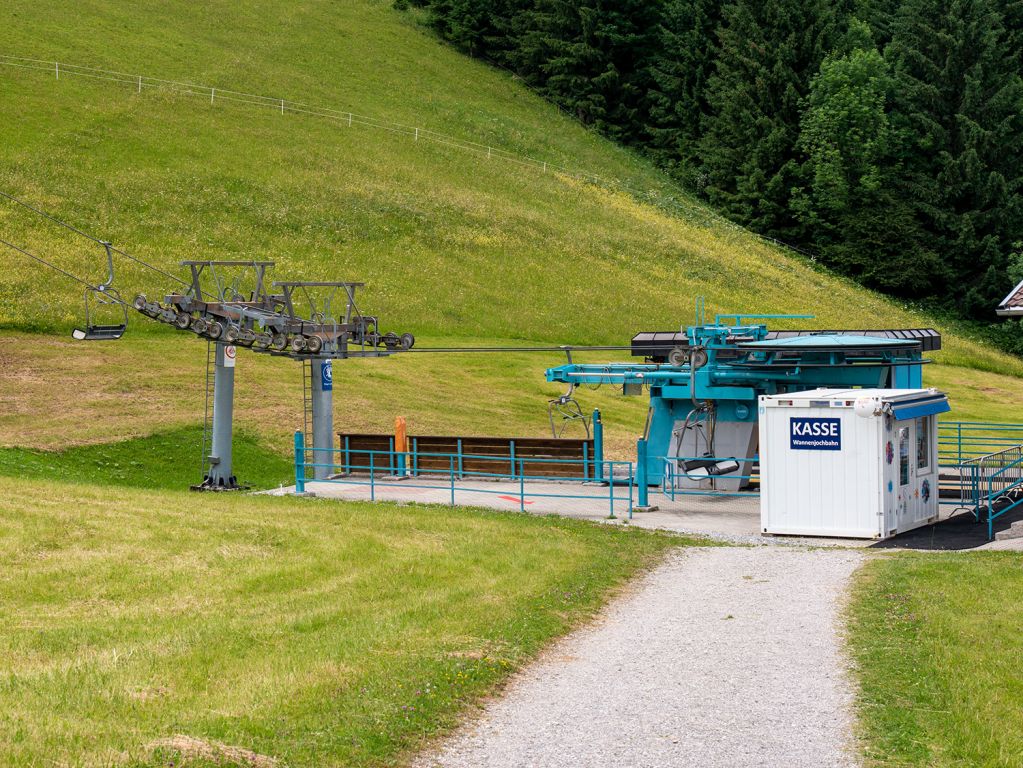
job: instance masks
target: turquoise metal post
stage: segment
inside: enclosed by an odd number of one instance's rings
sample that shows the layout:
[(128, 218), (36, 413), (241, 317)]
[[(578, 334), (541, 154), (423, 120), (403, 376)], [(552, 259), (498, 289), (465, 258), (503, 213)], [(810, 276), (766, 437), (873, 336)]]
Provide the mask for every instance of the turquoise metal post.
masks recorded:
[(649, 506), (647, 479), (647, 442), (644, 438), (637, 441), (637, 470), (638, 504), (641, 508)]
[(304, 435), (302, 431), (297, 430), (294, 435), (295, 469), (296, 493), (305, 493), (305, 488)]
[[(514, 478), (516, 454), (515, 453), (515, 441), (511, 439), (510, 444), (510, 459), (511, 471)], [(521, 464), (520, 467), (521, 470)]]
[[(630, 462), (628, 469), (629, 469), (629, 495), (628, 518), (629, 520), (633, 520), (633, 467)], [(613, 467), (609, 468), (613, 477)]]
[(524, 472), (523, 461), (520, 459), (519, 464), (520, 498), (520, 511), (524, 512), (525, 510), (524, 478)]
[(375, 451), (369, 451), (370, 461), (369, 465), (370, 473), (371, 501), (375, 501), (375, 484), (374, 461)]
[(583, 441), (582, 447), (583, 459), (582, 463), (583, 471), (583, 481), (589, 481), (589, 463), (588, 444)]
[(594, 409), (592, 418), (593, 428), (594, 452), (593, 458), (595, 471), (595, 479), (598, 483), (604, 480), (603, 472), (604, 468), (603, 463), (603, 426), (599, 409)]
[(455, 475), (454, 465), (455, 461), (455, 457), (449, 455), (449, 465), (450, 487), (450, 505), (455, 507), (455, 485), (454, 481)]
[(609, 482), (607, 486), (609, 493), (609, 519), (616, 519), (614, 511), (614, 484)]
[(463, 443), (460, 437), (457, 442), (458, 471), (459, 478), (462, 479), (464, 475)]
[(351, 474), (350, 444), (350, 439), (348, 435), (345, 435), (344, 440), (345, 464), (345, 474), (347, 475)]

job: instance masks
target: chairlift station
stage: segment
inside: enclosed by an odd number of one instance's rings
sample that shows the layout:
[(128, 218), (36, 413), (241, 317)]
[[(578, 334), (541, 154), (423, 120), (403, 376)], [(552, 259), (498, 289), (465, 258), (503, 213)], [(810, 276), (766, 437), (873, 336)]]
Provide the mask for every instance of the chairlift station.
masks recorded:
[[(697, 301), (696, 323), (675, 331), (638, 333), (627, 347), (432, 348), (415, 352), (561, 352), (568, 364), (546, 369), (546, 380), (567, 385), (567, 391), (547, 403), (553, 441), (560, 444), (567, 426), (582, 424), (591, 453), (582, 445), (582, 481), (613, 486), (625, 482), (639, 494), (636, 509), (650, 509), (649, 488), (658, 488), (666, 495), (707, 492), (733, 494), (749, 490), (756, 465), (765, 488), (797, 488), (800, 484), (785, 474), (795, 464), (771, 443), (773, 426), (765, 426), (766, 415), (809, 397), (808, 406), (838, 409), (873, 391), (889, 432), (900, 408), (899, 397), (928, 401), (927, 426), (899, 427), (898, 445), (916, 445), (914, 478), (927, 480), (913, 491), (927, 503), (940, 496), (935, 463), (919, 459), (936, 434), (935, 414), (948, 408), (943, 394), (921, 389), (924, 354), (941, 348), (941, 337), (934, 329), (770, 330), (763, 320), (810, 318), (806, 315), (718, 315), (711, 324), (704, 320), (702, 300)], [(416, 339), (409, 333), (382, 332), (376, 316), (362, 314), (356, 302), (359, 281), (270, 281), (271, 260), (190, 260), (179, 263), (189, 272), (186, 280), (152, 265), (1, 191), (1, 196), (103, 247), (107, 277), (96, 285), (4, 239), (0, 243), (84, 286), (85, 324), (71, 333), (79, 341), (119, 340), (128, 326), (128, 309), (208, 341), (201, 481), (196, 490), (239, 490), (232, 459), (235, 360), (238, 348), (300, 362), (304, 371), (304, 428), (295, 445), (330, 457), (334, 453), (333, 360), (385, 356), (412, 351)], [(964, 455), (961, 444), (957, 466), (962, 505), (979, 520), (986, 513), (989, 539), (994, 519), (1023, 503), (1023, 444), (983, 455)], [(616, 474), (623, 463), (603, 460), (603, 422), (594, 411), (593, 431), (574, 395), (579, 385), (606, 385), (620, 386), (623, 396), (649, 396), (647, 421), (625, 479)], [(778, 521), (778, 503), (764, 502), (764, 532), (885, 537), (934, 518), (929, 507), (907, 516), (904, 496), (896, 494), (897, 505), (881, 505), (879, 525), (840, 526), (819, 520), (813, 525)], [(115, 286), (114, 253), (180, 285), (157, 301), (138, 294), (129, 305)], [(572, 352), (627, 349), (643, 362), (574, 363)], [(307, 465), (316, 481), (333, 478), (338, 461), (307, 461), (296, 453), (296, 483), (300, 487)], [(390, 441), (389, 465), (401, 468), (422, 456), (396, 436), (363, 436)], [(999, 314), (1015, 314), (1023, 304), (1023, 283), (1001, 303)], [(462, 438), (452, 437), (459, 453), (441, 457), (462, 468)], [(831, 456), (828, 472), (863, 458)], [(523, 499), (523, 461), (516, 479)], [(539, 461), (565, 461), (542, 451)], [(515, 438), (510, 439), (510, 461), (515, 466)], [(347, 443), (344, 465), (352, 471)], [(836, 420), (832, 415), (799, 418)], [(892, 488), (877, 490), (883, 500)], [(311, 432), (311, 445), (299, 439)], [(820, 475), (822, 467), (802, 472)]]

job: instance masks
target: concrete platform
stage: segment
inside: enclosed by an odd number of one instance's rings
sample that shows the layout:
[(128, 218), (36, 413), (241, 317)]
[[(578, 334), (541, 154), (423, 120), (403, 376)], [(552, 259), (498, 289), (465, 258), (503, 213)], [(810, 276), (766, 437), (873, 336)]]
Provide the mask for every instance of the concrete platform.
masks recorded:
[[(611, 520), (607, 486), (572, 482), (525, 481), (523, 502), (518, 481), (456, 480), (455, 503), (460, 506), (472, 506), (508, 511), (524, 510), (532, 514), (552, 514), (610, 524), (628, 525), (710, 537), (732, 543), (753, 544), (835, 546), (865, 548), (931, 550), (1004, 549), (1023, 551), (1023, 538), (988, 543), (985, 525), (976, 523), (968, 512), (953, 514), (937, 523), (882, 541), (813, 537), (763, 536), (760, 531), (759, 500), (758, 496), (680, 496), (674, 501), (651, 489), (650, 502), (658, 507), (655, 511), (635, 512), (630, 520), (627, 514), (629, 488), (625, 486), (615, 486), (615, 518)], [(317, 497), (369, 502), (371, 495), (378, 501), (451, 505), (452, 497), (448, 478), (382, 479), (376, 481), (371, 490), (366, 477), (354, 477), (351, 482), (306, 482), (306, 492)], [(1023, 508), (996, 521), (996, 530), (1002, 530), (1023, 519)], [(271, 491), (275, 494), (294, 493), (294, 487)]]

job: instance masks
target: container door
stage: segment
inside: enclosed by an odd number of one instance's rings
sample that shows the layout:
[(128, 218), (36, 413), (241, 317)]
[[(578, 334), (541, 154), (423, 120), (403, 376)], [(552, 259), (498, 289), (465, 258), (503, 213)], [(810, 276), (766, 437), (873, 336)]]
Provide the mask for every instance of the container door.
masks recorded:
[(933, 426), (933, 418), (928, 416), (915, 419), (897, 422), (896, 433), (898, 500), (897, 529), (901, 531), (909, 530), (926, 522), (936, 513), (936, 489), (932, 488), (933, 463), (937, 459), (932, 454), (931, 430)]

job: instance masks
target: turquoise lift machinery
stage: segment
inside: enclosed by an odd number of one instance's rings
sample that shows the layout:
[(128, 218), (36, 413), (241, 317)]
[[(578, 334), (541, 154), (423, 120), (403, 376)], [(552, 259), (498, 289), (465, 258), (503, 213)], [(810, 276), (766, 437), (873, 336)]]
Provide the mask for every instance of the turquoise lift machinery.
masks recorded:
[(677, 332), (638, 333), (632, 340), (632, 356), (645, 358), (644, 363), (568, 364), (546, 370), (546, 380), (574, 385), (618, 384), (625, 395), (640, 395), (646, 387), (651, 401), (644, 434), (637, 444), (637, 479), (640, 506), (648, 506), (648, 486), (669, 483), (680, 489), (711, 489), (716, 492), (739, 492), (748, 487), (752, 467), (758, 452), (757, 397), (824, 387), (835, 388), (863, 387), (905, 389), (922, 388), (923, 353), (940, 349), (940, 335), (932, 329), (812, 331), (771, 331), (762, 323), (749, 324), (751, 320), (811, 318), (806, 315), (718, 315), (713, 324), (698, 324)]

